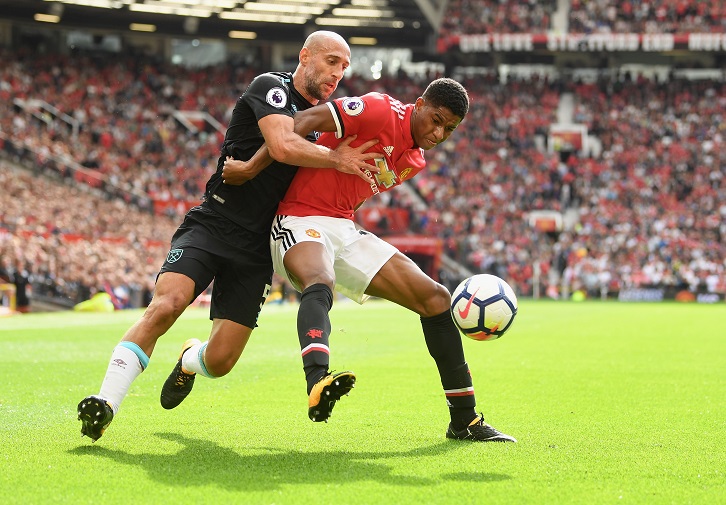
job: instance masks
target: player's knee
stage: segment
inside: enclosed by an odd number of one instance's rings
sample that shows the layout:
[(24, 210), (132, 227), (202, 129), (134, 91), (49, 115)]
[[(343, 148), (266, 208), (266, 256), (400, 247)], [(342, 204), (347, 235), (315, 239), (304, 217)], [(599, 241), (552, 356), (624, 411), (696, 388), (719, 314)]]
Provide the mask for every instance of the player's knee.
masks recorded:
[(424, 317), (432, 317), (440, 314), (450, 309), (451, 296), (448, 290), (442, 285), (433, 281), (430, 288), (421, 299), (421, 310), (419, 314)]
[(222, 377), (226, 375), (230, 372), (234, 365), (227, 365), (222, 363), (214, 362), (211, 363), (206, 363), (207, 370), (214, 378), (218, 378)]
[(206, 370), (215, 378), (223, 377), (231, 371), (239, 358), (235, 356), (211, 355), (207, 353), (204, 358)]
[(188, 300), (182, 294), (171, 292), (162, 296), (155, 296), (146, 311), (146, 316), (156, 323), (171, 325), (184, 311), (188, 305)]
[(301, 284), (302, 289), (303, 291), (309, 287), (318, 284), (323, 284), (327, 286), (333, 291), (335, 287), (335, 276), (327, 272), (321, 272), (313, 275), (308, 275)]

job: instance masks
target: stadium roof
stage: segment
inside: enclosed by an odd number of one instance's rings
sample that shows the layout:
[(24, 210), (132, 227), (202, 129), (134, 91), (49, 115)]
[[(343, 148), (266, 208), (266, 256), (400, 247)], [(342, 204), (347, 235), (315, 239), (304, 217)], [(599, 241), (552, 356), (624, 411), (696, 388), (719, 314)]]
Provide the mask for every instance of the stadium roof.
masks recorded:
[(447, 0), (172, 0), (0, 0), (0, 9), (3, 19), (19, 22), (42, 24), (55, 23), (59, 26), (122, 32), (130, 30), (130, 24), (154, 26), (155, 33), (172, 36), (226, 38), (230, 31), (254, 32), (259, 41), (299, 41), (312, 31), (319, 29), (331, 29), (346, 37), (375, 38), (378, 45), (430, 48)]

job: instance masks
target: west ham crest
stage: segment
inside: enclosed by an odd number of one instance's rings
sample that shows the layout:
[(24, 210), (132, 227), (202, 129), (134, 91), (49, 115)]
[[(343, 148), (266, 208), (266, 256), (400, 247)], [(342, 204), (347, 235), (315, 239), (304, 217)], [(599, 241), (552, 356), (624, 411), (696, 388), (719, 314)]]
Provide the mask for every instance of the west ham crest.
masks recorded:
[(181, 257), (183, 253), (183, 249), (174, 249), (170, 250), (167, 256), (167, 262), (169, 263), (173, 263), (179, 260)]

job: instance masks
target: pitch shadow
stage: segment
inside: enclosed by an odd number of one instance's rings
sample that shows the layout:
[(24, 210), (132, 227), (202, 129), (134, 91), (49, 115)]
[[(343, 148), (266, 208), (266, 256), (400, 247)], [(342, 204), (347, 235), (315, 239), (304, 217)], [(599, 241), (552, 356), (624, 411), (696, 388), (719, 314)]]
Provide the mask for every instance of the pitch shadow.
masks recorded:
[(234, 491), (267, 491), (280, 489), (283, 484), (338, 484), (342, 482), (371, 481), (394, 486), (431, 486), (439, 483), (443, 480), (473, 482), (509, 480), (511, 476), (488, 473), (458, 473), (442, 474), (439, 479), (408, 475), (392, 474), (392, 467), (383, 462), (387, 458), (439, 456), (456, 448), (457, 443), (445, 442), (408, 451), (392, 452), (352, 452), (341, 450), (302, 451), (265, 447), (249, 446), (241, 453), (207, 440), (192, 438), (174, 433), (156, 433), (159, 438), (180, 444), (182, 448), (175, 454), (130, 453), (97, 445), (91, 446), (87, 445), (76, 447), (68, 452), (81, 456), (89, 455), (106, 457), (118, 463), (141, 467), (146, 471), (150, 479), (172, 486), (204, 486), (212, 484), (224, 489)]

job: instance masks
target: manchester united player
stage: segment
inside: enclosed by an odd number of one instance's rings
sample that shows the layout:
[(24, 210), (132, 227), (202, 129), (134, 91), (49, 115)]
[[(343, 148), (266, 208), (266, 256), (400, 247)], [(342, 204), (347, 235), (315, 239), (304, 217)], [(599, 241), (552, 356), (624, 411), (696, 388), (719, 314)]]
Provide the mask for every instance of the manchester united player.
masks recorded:
[[(285, 277), (302, 293), (298, 314), (298, 332), (309, 395), (309, 417), (314, 421), (326, 421), (338, 397), (328, 384), (330, 317), (334, 288), (361, 304), (371, 295), (390, 300), (419, 314), (427, 347), (437, 366), (451, 418), (447, 438), (481, 441), (517, 441), (485, 423), (482, 415), (477, 415), (472, 378), (465, 358), (460, 334), (453, 322), (450, 312), (450, 295), (447, 289), (427, 276), (415, 263), (391, 245), (370, 233), (356, 229), (352, 214), (365, 200), (412, 177), (425, 166), (424, 151), (431, 149), (448, 139), (467, 114), (469, 102), (466, 90), (455, 80), (444, 78), (432, 82), (414, 104), (405, 104), (385, 94), (371, 93), (358, 97), (339, 99), (311, 109), (296, 117), (296, 130), (302, 132), (310, 130), (325, 131), (317, 143), (333, 148), (345, 136), (358, 135), (352, 145), (374, 138), (381, 140), (374, 148), (385, 153), (374, 160), (379, 170), (372, 183), (347, 175), (312, 167), (300, 168), (278, 209), (271, 233), (271, 248), (276, 272)], [(228, 161), (226, 171), (244, 164)]]
[[(351, 149), (345, 144), (337, 151), (307, 141), (294, 133), (294, 114), (331, 97), (350, 62), (350, 48), (343, 38), (333, 32), (317, 31), (307, 38), (299, 54), (299, 64), (294, 73), (282, 72), (267, 73), (256, 77), (236, 103), (221, 151), (217, 169), (208, 181), (203, 202), (190, 210), (172, 239), (171, 249), (160, 271), (151, 303), (141, 318), (126, 333), (113, 352), (99, 393), (85, 398), (78, 404), (78, 419), (82, 422), (81, 433), (95, 441), (100, 438), (116, 414), (132, 383), (146, 367), (157, 341), (172, 325), (194, 299), (214, 281), (210, 317), (213, 322), (209, 341), (203, 344), (194, 339), (183, 344), (182, 357), (194, 354), (195, 358), (189, 367), (181, 358), (162, 389), (161, 404), (168, 409), (177, 406), (191, 390), (196, 372), (212, 378), (228, 374), (238, 360), (249, 338), (271, 284), (272, 268), (269, 247), (269, 229), (278, 204), (297, 170), (296, 165), (314, 164), (361, 176), (365, 185), (371, 179), (363, 171), (374, 154), (363, 154), (374, 142)], [(221, 175), (225, 158), (249, 159), (265, 142), (275, 163), (242, 186), (225, 185)]]

